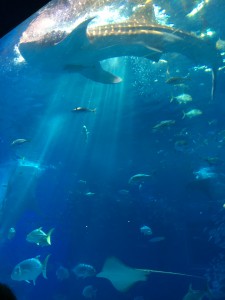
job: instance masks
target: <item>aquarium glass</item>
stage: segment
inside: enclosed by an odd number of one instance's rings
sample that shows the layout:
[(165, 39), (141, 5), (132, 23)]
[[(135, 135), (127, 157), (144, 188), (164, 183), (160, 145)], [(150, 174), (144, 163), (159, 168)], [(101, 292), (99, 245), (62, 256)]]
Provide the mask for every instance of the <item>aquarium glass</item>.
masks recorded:
[(217, 0), (53, 0), (5, 36), (0, 41), (0, 235), (0, 282), (11, 288), (19, 300), (72, 300), (76, 299), (113, 300), (182, 300), (225, 299), (225, 83), (224, 66), (225, 44), (225, 1)]

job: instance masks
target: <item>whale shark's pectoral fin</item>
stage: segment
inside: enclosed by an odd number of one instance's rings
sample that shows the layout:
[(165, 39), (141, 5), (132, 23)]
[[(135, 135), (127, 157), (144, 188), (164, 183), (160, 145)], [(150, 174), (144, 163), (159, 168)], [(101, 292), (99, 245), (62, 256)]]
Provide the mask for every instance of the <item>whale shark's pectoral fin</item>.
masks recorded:
[(161, 53), (155, 52), (157, 53), (153, 53), (152, 55), (152, 53), (148, 55), (144, 56), (146, 58), (151, 60), (155, 62), (158, 62), (159, 61), (161, 57)]
[(95, 65), (88, 66), (66, 65), (64, 69), (65, 70), (70, 72), (74, 72), (79, 73), (85, 77), (94, 81), (106, 84), (113, 84), (121, 82), (122, 80), (120, 77), (116, 76), (109, 72), (103, 69), (100, 63), (96, 63)]
[(106, 84), (113, 84), (121, 82), (122, 80), (121, 78), (103, 69), (100, 63), (96, 63), (94, 66), (88, 67), (84, 67), (80, 72), (82, 75), (94, 81)]
[(163, 51), (157, 48), (152, 46), (153, 45), (149, 45), (145, 43), (142, 45), (149, 50), (150, 50), (150, 53), (144, 57), (148, 59), (149, 59), (155, 62), (158, 62), (160, 59), (163, 53)]

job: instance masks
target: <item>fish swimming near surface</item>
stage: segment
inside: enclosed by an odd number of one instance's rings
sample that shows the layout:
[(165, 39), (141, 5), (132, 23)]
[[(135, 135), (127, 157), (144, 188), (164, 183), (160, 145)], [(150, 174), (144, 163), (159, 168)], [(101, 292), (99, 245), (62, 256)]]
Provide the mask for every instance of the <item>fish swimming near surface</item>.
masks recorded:
[(26, 238), (26, 241), (37, 244), (39, 246), (50, 246), (51, 244), (51, 237), (52, 233), (54, 230), (54, 228), (53, 228), (46, 234), (42, 229), (42, 227), (39, 228), (34, 230), (29, 233)]
[(166, 53), (179, 53), (185, 56), (191, 60), (197, 65), (205, 65), (212, 68), (212, 86), (211, 95), (213, 99), (216, 83), (216, 75), (218, 69), (223, 63), (220, 53), (214, 44), (191, 33), (167, 26), (156, 24), (150, 24), (133, 18), (123, 22), (118, 23), (114, 23), (98, 26), (89, 26), (96, 17), (91, 17), (82, 22), (69, 33), (52, 30), (52, 31), (42, 35), (38, 40), (21, 39), (18, 48), (21, 54), (27, 63), (34, 65), (49, 72), (61, 72), (65, 71), (74, 73), (78, 73), (92, 80), (106, 84), (122, 82), (121, 78), (103, 69), (100, 62), (110, 58), (126, 56), (131, 56), (142, 57), (153, 61), (158, 62), (162, 55)]
[(39, 260), (39, 257), (27, 259), (17, 264), (14, 268), (11, 275), (12, 280), (21, 281), (25, 281), (29, 283), (30, 283), (31, 280), (35, 286), (36, 279), (41, 273), (45, 279), (47, 279), (46, 270), (47, 265), (50, 255), (48, 255), (45, 259), (43, 263)]

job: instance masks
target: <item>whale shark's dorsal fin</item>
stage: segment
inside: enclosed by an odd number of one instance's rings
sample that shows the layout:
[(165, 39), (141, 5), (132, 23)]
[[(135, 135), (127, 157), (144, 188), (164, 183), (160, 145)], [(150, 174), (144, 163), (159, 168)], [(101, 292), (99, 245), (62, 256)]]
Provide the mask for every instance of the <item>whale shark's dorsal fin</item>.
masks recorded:
[[(93, 65), (90, 66), (74, 65), (73, 64), (65, 65), (64, 70), (71, 72), (77, 72), (89, 79), (99, 82), (107, 84), (112, 84), (121, 82), (122, 80), (121, 78), (109, 72), (104, 70), (99, 62), (98, 62)], [(87, 28), (89, 24), (95, 17), (86, 20), (76, 27), (65, 39), (60, 46), (61, 47), (71, 47), (75, 46), (77, 48), (81, 48), (89, 45), (91, 43), (90, 42), (87, 35)]]
[(93, 17), (84, 21), (75, 28), (60, 44), (59, 42), (59, 46), (62, 47), (62, 42), (64, 47), (68, 46), (67, 45), (71, 47), (71, 45), (78, 47), (76, 48), (83, 46), (88, 45), (90, 42), (87, 36), (87, 28), (88, 26), (95, 17)]
[(137, 5), (137, 6), (134, 10), (134, 12), (130, 18), (129, 17), (129, 21), (131, 21), (135, 23), (144, 24), (151, 24), (156, 23), (154, 9), (153, 4), (151, 0), (148, 0), (144, 2), (146, 3), (141, 4), (140, 2), (141, 5)]
[[(109, 72), (104, 70), (101, 66), (99, 62), (95, 64), (90, 66), (74, 65), (73, 64), (65, 65), (64, 70), (70, 72), (79, 73), (89, 79), (99, 82), (108, 84), (121, 82), (122, 80), (121, 78), (116, 76)], [(80, 24), (57, 46), (66, 48), (68, 47), (72, 47), (81, 48), (89, 45), (91, 43), (90, 42), (87, 35), (87, 28), (88, 26), (95, 17), (93, 17), (86, 20)]]

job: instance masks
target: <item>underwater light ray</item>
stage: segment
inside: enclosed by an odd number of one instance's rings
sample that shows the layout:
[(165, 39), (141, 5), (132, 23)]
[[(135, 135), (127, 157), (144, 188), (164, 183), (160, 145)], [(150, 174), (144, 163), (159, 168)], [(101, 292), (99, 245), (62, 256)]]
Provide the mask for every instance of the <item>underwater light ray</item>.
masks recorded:
[(1, 234), (4, 237), (7, 233), (10, 227), (14, 226), (18, 218), (22, 211), (26, 208), (35, 207), (35, 192), (38, 176), (39, 178), (40, 172), (36, 168), (30, 167), (29, 168), (22, 166), (18, 165), (11, 173), (8, 182), (6, 191), (5, 196), (3, 200), (3, 205), (0, 212)]
[[(120, 126), (120, 122), (122, 113), (122, 107), (123, 103), (122, 99), (123, 91), (123, 86), (117, 86), (116, 97), (115, 99), (115, 89), (111, 86), (101, 86), (93, 82), (89, 82), (87, 86), (92, 86), (95, 95), (97, 95), (95, 101), (94, 99), (96, 110), (96, 117), (88, 115), (88, 120), (87, 125), (90, 130), (90, 137), (93, 144), (92, 153), (96, 153), (97, 149), (99, 149), (99, 145), (107, 148), (107, 165), (110, 161), (109, 156), (113, 157), (114, 156), (117, 137)], [(116, 61), (116, 59), (110, 67), (114, 69)], [(112, 146), (108, 150), (109, 141)], [(108, 67), (109, 65), (108, 61), (107, 63)]]

